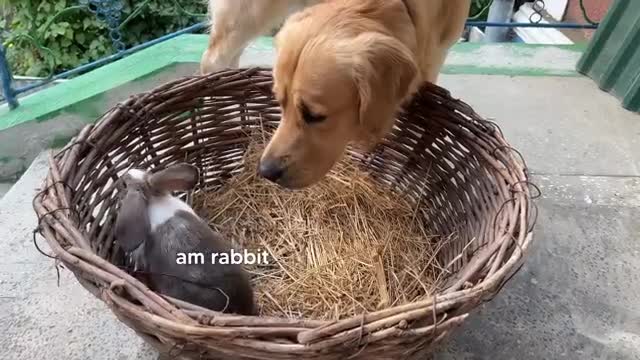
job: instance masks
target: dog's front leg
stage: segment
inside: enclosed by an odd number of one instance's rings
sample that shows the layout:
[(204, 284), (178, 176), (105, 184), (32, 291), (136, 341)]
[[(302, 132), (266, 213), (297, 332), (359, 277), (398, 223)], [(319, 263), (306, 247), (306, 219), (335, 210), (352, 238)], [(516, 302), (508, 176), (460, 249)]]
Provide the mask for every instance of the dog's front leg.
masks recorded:
[(228, 68), (238, 68), (241, 54), (249, 43), (257, 37), (266, 33), (282, 22), (289, 12), (291, 0), (209, 0), (209, 10), (212, 21), (212, 27), (210, 35), (208, 48), (203, 55), (200, 68), (202, 75)]

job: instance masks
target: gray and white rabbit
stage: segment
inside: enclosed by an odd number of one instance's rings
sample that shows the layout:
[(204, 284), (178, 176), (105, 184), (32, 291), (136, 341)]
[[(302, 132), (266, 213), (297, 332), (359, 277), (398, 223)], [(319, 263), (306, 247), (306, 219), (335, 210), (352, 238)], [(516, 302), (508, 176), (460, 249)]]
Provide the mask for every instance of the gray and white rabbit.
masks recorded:
[[(187, 191), (193, 189), (199, 181), (199, 169), (189, 164), (176, 164), (155, 173), (134, 169), (129, 170), (121, 179), (121, 193), (120, 206), (115, 225), (115, 238), (136, 270), (146, 275), (150, 288), (162, 294), (216, 311), (247, 315), (256, 315), (253, 293), (247, 273), (238, 265), (227, 265), (211, 263), (210, 253), (227, 253), (231, 251), (231, 245), (224, 240), (220, 234), (212, 230), (205, 221), (200, 218), (189, 205), (172, 195), (172, 191)], [(205, 259), (204, 264), (177, 264), (178, 253), (203, 253)]]

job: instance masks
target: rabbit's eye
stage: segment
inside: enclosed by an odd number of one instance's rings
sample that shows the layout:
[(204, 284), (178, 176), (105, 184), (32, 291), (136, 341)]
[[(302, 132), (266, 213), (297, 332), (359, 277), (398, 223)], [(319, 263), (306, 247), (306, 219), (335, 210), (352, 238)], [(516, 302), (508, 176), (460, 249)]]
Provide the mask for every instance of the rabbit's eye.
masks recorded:
[(126, 190), (128, 187), (127, 183), (126, 182), (121, 180), (122, 181), (119, 181), (117, 185), (118, 189), (122, 190)]

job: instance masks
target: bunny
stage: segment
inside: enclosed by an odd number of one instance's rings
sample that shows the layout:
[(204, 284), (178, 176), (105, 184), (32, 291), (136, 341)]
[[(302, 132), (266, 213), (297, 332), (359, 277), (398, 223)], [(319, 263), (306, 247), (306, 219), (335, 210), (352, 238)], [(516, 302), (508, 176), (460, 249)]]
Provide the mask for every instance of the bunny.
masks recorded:
[[(194, 166), (182, 163), (170, 166), (156, 173), (152, 173), (137, 169), (130, 169), (120, 180), (120, 206), (115, 225), (115, 238), (136, 270), (146, 274), (149, 281), (149, 287), (162, 294), (216, 311), (246, 315), (256, 315), (253, 292), (246, 272), (238, 265), (223, 265), (205, 261), (206, 257), (213, 253), (228, 253), (232, 248), (219, 233), (215, 232), (194, 211), (191, 207), (177, 197), (172, 196), (172, 191), (188, 191), (195, 187), (199, 179), (199, 170)], [(204, 264), (178, 264), (176, 260), (179, 253), (203, 253), (205, 260)]]

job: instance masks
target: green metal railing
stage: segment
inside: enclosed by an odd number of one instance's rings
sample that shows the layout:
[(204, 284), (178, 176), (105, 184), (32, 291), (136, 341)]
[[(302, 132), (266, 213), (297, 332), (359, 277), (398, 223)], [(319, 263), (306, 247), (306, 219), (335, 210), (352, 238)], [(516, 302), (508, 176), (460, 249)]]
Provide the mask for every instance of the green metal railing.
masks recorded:
[[(39, 82), (18, 88), (14, 88), (10, 68), (5, 56), (5, 48), (0, 43), (0, 79), (5, 100), (11, 109), (18, 106), (18, 95), (41, 87), (56, 80), (68, 78), (91, 70), (158, 43), (186, 33), (192, 33), (206, 29), (206, 22), (199, 22), (181, 30), (165, 35), (153, 40), (128, 48), (124, 44), (122, 33), (127, 25), (134, 19), (139, 16), (151, 0), (145, 0), (138, 3), (126, 18), (122, 18), (123, 0), (79, 0), (78, 4), (63, 9), (52, 17), (42, 26), (29, 33), (9, 33), (8, 37), (3, 41), (4, 46), (21, 42), (27, 42), (40, 52), (47, 61), (49, 69), (49, 74), (45, 79)], [(43, 45), (42, 34), (58, 20), (67, 15), (79, 11), (90, 11), (107, 26), (115, 53), (72, 69), (55, 74), (56, 60), (52, 51)], [(585, 23), (541, 23), (543, 12), (545, 8), (544, 0), (533, 0), (534, 13), (528, 23), (496, 22), (483, 21), (486, 17), (493, 0), (474, 0), (472, 11), (467, 22), (467, 26), (490, 27), (525, 27), (571, 29), (596, 29), (599, 25), (590, 19), (581, 0), (581, 5), (584, 13)], [(170, 0), (174, 5), (178, 14), (204, 20), (207, 15), (189, 12), (178, 0)]]

